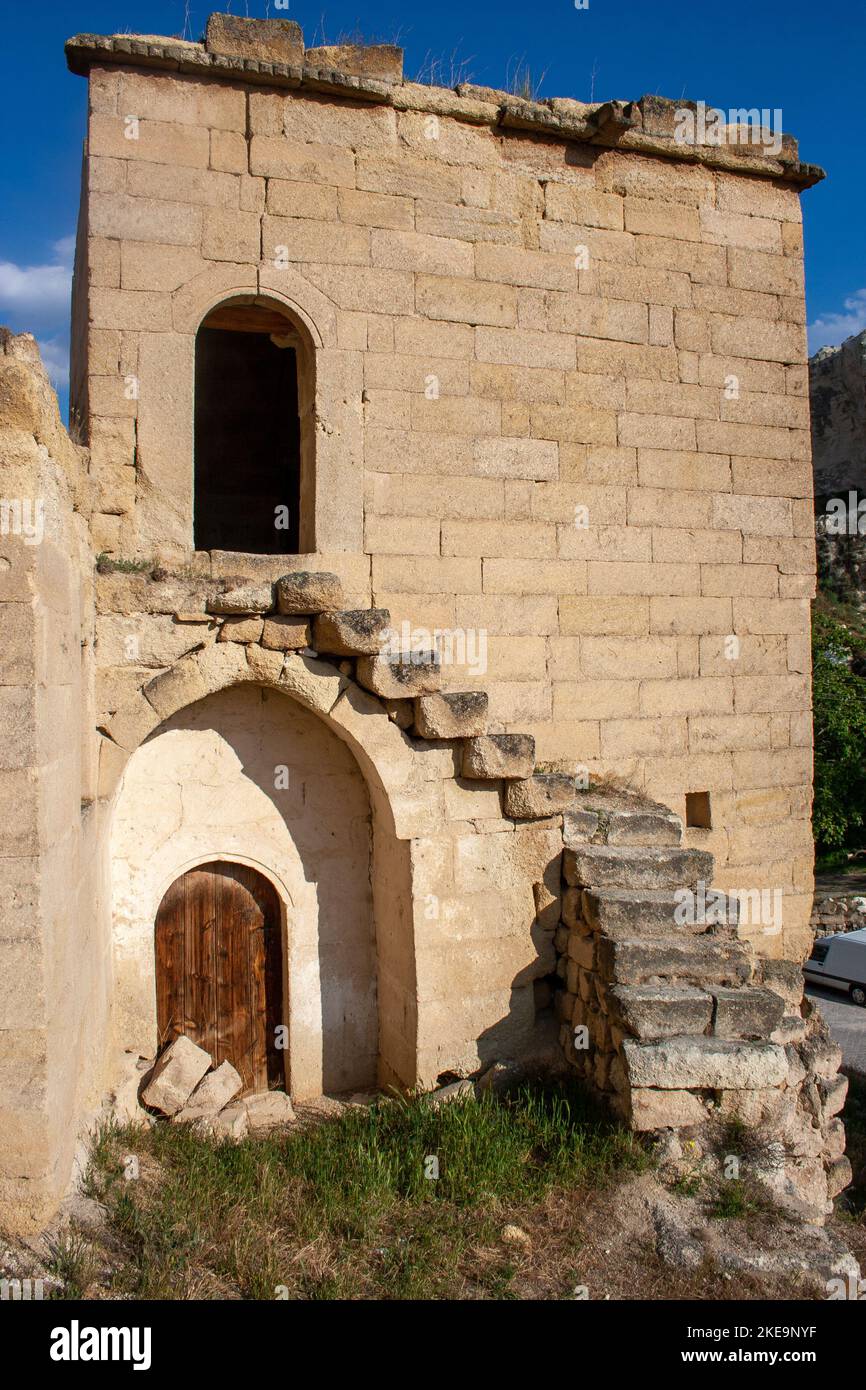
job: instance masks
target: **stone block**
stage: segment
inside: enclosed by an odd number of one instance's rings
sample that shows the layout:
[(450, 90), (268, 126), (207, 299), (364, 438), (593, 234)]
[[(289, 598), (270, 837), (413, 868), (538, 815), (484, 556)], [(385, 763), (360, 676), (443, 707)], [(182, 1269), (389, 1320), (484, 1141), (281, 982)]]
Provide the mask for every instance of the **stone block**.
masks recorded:
[(250, 59), (261, 62), (299, 67), (304, 63), (304, 45), (301, 27), (294, 21), (283, 19), (253, 19), (225, 14), (215, 13), (208, 16), (205, 45), (208, 52), (221, 57)]
[(181, 1035), (171, 1043), (160, 1056), (142, 1092), (142, 1102), (147, 1106), (172, 1116), (183, 1108), (211, 1065), (211, 1056), (185, 1036)]
[(750, 952), (746, 945), (737, 941), (721, 942), (705, 937), (665, 937), (612, 940), (606, 937), (599, 937), (599, 970), (615, 983), (636, 984), (664, 980), (699, 980), (702, 985), (712, 984), (735, 986), (749, 981), (751, 972)]
[(242, 1077), (227, 1059), (206, 1075), (190, 1096), (182, 1109), (173, 1115), (173, 1122), (177, 1123), (190, 1122), (207, 1115), (215, 1115), (225, 1107), (243, 1088)]
[(265, 648), (284, 651), (289, 650), (301, 650), (310, 646), (311, 640), (311, 627), (304, 616), (287, 616), (268, 616), (264, 621), (260, 644)]
[(487, 722), (488, 696), (482, 691), (433, 693), (422, 695), (415, 701), (415, 730), (419, 736), (428, 739), (450, 739), (476, 737), (484, 734)]
[(319, 573), (302, 571), (281, 576), (276, 583), (276, 597), (277, 611), (284, 615), (312, 615), (340, 610), (343, 603), (342, 585), (338, 576), (332, 573)]
[(363, 656), (358, 659), (355, 677), (362, 686), (383, 698), (391, 700), (412, 698), (437, 691), (441, 683), (441, 666), (437, 652), (412, 651), (393, 655)]
[(315, 619), (313, 627), (313, 646), (316, 651), (340, 656), (371, 655), (379, 654), (388, 637), (390, 629), (390, 613), (383, 609), (361, 609), (319, 614)]
[(707, 992), (692, 986), (652, 985), (635, 986), (617, 985), (607, 991), (610, 1013), (627, 1031), (644, 1040), (656, 1039), (676, 1035), (701, 1035), (711, 1022), (713, 1011), (713, 999)]
[(474, 737), (465, 742), (461, 774), (465, 777), (485, 780), (503, 778), (525, 778), (532, 775), (535, 759), (535, 741), (531, 736), (519, 734), (497, 734)]
[(731, 935), (735, 934), (738, 917), (737, 898), (713, 891), (713, 902), (702, 909), (696, 899), (695, 921), (681, 922), (678, 911), (681, 901), (673, 892), (667, 890), (591, 889), (583, 892), (583, 910), (585, 918), (594, 928), (612, 939), (665, 936), (675, 932), (683, 926), (698, 934), (712, 927), (714, 935), (720, 935), (719, 929), (727, 927)]
[(573, 885), (602, 888), (653, 889), (692, 887), (699, 881), (710, 882), (713, 871), (713, 856), (705, 851), (659, 846), (584, 845), (565, 849), (564, 870), (567, 882)]
[(270, 584), (245, 583), (229, 587), (222, 591), (211, 596), (207, 604), (207, 611), (211, 613), (231, 615), (265, 614), (273, 607), (273, 590)]
[(574, 778), (563, 773), (537, 773), (528, 778), (506, 782), (504, 791), (503, 804), (505, 815), (519, 819), (537, 819), (563, 812), (573, 801), (575, 793)]
[(781, 1022), (784, 1009), (782, 998), (770, 990), (761, 988), (729, 989), (713, 989), (715, 1008), (713, 1023), (713, 1032), (715, 1036), (728, 1039), (745, 1038), (769, 1038)]
[(773, 1043), (718, 1040), (700, 1037), (677, 1037), (649, 1043), (640, 1043), (630, 1039), (625, 1040), (622, 1048), (628, 1079), (634, 1087), (668, 1090), (711, 1089), (735, 1089), (752, 1090), (780, 1086), (786, 1078), (787, 1066), (784, 1050)]
[(599, 830), (600, 820), (598, 813), (586, 809), (573, 807), (565, 811), (563, 819), (563, 832), (565, 844), (578, 844), (590, 842)]
[(248, 1097), (242, 1104), (247, 1114), (249, 1128), (252, 1133), (264, 1132), (294, 1121), (295, 1115), (291, 1100), (285, 1092), (274, 1090)]
[(342, 45), (328, 45), (307, 49), (304, 58), (306, 66), (319, 69), (334, 69), (340, 72), (359, 77), (387, 83), (401, 83), (403, 75), (403, 48), (389, 44), (375, 44), (365, 45), (346, 44)]
[(262, 618), (249, 617), (240, 615), (227, 617), (221, 627), (218, 636), (220, 642), (231, 641), (243, 643), (255, 643), (260, 640), (263, 630), (263, 622)]
[(193, 1126), (196, 1132), (209, 1135), (216, 1139), (240, 1142), (249, 1133), (249, 1119), (247, 1110), (242, 1102), (228, 1106), (216, 1114), (206, 1115), (196, 1118)]
[(680, 1128), (704, 1123), (707, 1118), (707, 1112), (700, 1097), (689, 1091), (684, 1090), (632, 1089), (628, 1099), (628, 1117), (631, 1128), (641, 1132), (670, 1128)]

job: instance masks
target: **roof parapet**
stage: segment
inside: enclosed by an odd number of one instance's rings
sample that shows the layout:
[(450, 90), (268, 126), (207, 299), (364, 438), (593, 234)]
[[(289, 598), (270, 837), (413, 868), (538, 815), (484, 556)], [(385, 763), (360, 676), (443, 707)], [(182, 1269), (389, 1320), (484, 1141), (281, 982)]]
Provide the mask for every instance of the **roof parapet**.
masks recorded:
[(677, 123), (684, 113), (697, 113), (702, 104), (646, 95), (636, 102), (585, 103), (565, 97), (533, 101), (490, 88), (462, 82), (454, 89), (409, 82), (403, 78), (403, 50), (393, 45), (337, 45), (305, 49), (301, 27), (289, 20), (260, 20), (217, 14), (209, 16), (204, 44), (150, 35), (76, 35), (64, 45), (70, 71), (86, 76), (91, 67), (112, 64), (153, 68), (219, 80), (234, 80), (280, 88), (299, 88), (345, 98), (389, 104), (399, 109), (426, 111), (498, 129), (540, 134), (563, 140), (617, 148), (759, 177), (779, 179), (804, 189), (826, 177), (820, 166), (800, 162), (796, 139), (779, 131), (767, 140), (750, 125), (744, 140), (741, 125), (723, 126), (723, 137), (708, 141), (682, 141)]

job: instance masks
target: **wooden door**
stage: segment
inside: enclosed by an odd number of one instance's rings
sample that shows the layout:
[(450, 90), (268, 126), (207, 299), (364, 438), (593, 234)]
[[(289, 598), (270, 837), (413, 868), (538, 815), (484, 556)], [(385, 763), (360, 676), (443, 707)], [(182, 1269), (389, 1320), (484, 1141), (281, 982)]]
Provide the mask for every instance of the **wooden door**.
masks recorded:
[(276, 1028), (283, 1022), (281, 927), (279, 901), (273, 886), (251, 867), (225, 862), (212, 862), (186, 872), (170, 886), (159, 907), (155, 928), (157, 1015), (160, 1049), (182, 1033), (211, 1054), (216, 1065), (226, 1059), (239, 1071), (244, 1083), (244, 1093), (284, 1087), (284, 1052), (276, 1048)]

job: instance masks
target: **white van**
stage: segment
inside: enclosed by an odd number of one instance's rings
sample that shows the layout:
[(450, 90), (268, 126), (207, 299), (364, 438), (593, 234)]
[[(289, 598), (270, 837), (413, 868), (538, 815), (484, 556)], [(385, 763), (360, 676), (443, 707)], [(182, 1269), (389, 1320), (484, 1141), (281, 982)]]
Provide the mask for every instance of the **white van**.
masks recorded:
[(807, 979), (833, 989), (841, 990), (849, 994), (853, 1002), (861, 1006), (866, 1006), (866, 927), (846, 933), (839, 933), (815, 941), (811, 956), (804, 964), (803, 970)]

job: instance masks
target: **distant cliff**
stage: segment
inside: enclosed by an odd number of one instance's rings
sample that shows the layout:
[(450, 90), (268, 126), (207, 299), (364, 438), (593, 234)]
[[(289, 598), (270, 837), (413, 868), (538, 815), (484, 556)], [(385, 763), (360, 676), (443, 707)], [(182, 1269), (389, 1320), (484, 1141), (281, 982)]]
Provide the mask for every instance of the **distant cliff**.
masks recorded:
[(813, 458), (816, 497), (824, 498), (830, 495), (844, 495), (852, 488), (866, 495), (866, 331), (847, 339), (841, 346), (821, 348), (810, 361), (810, 382)]

